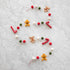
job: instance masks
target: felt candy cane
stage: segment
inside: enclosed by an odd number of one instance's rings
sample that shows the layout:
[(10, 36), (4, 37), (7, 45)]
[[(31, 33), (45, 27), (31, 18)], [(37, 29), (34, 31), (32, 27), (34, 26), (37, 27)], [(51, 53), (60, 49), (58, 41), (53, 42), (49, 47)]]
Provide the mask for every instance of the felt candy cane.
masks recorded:
[(17, 33), (17, 30), (13, 30), (15, 29), (11, 26), (10, 27), (14, 33)]
[(49, 42), (49, 39), (47, 38), (45, 38), (46, 41), (41, 44), (43, 45)]
[(51, 27), (53, 26), (49, 25), (49, 21), (47, 21), (46, 24), (49, 28), (53, 28)]

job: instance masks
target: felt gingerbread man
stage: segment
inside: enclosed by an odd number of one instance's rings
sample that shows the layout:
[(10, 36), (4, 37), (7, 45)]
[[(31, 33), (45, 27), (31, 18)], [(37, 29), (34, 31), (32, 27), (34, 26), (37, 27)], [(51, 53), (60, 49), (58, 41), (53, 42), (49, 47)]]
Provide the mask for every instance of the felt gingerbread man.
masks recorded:
[(47, 61), (46, 57), (48, 56), (46, 54), (42, 54), (41, 58), (42, 56), (42, 61), (45, 61), (43, 60)]
[(27, 20), (23, 23), (25, 23), (25, 26), (30, 26), (29, 22), (30, 24), (30, 22), (31, 21)]
[(48, 12), (49, 9), (50, 11), (50, 9), (47, 5), (44, 9), (44, 12)]

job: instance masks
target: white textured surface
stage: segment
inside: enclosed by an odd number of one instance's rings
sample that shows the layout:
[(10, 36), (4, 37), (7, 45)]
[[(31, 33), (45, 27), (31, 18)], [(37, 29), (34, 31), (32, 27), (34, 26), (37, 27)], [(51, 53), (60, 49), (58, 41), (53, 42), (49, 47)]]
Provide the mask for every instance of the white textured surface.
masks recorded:
[[(0, 0), (0, 70), (69, 70), (70, 68), (70, 0), (31, 0), (33, 1), (29, 0)], [(44, 14), (43, 9), (47, 4), (51, 9), (50, 11), (52, 14), (51, 20), (52, 19), (50, 24), (53, 26), (53, 29), (49, 29), (48, 27), (44, 26), (37, 27), (32, 25), (33, 20), (34, 21), (38, 22), (39, 21), (46, 21), (47, 13), (45, 13)], [(37, 42), (35, 44), (31, 44), (28, 37), (34, 35), (36, 37), (40, 37), (42, 36), (50, 38), (50, 39), (53, 43), (53, 46), (49, 47), (46, 46), (48, 45), (43, 46), (42, 48), (41, 43), (42, 42)], [(28, 65), (29, 62), (33, 56), (37, 56), (37, 55), (41, 56), (42, 52), (43, 53), (49, 54), (47, 53), (49, 52), (51, 47), (53, 47), (54, 48), (53, 55), (49, 56), (51, 57), (47, 57), (48, 59), (48, 61), (42, 62), (41, 61), (37, 61), (35, 62), (30, 65)], [(19, 39), (25, 39), (27, 40), (27, 44), (23, 45), (19, 44), (17, 39), (16, 39), (14, 34), (13, 33), (10, 28), (11, 24), (16, 30), (16, 26), (18, 26), (20, 22), (23, 23), (23, 27), (19, 30), (18, 35), (19, 35)], [(42, 8), (42, 10), (41, 11), (35, 10), (29, 10), (27, 13), (26, 11), (32, 4), (41, 6)], [(26, 19), (30, 20), (30, 22), (31, 26), (27, 28), (25, 27), (24, 26), (24, 19)]]

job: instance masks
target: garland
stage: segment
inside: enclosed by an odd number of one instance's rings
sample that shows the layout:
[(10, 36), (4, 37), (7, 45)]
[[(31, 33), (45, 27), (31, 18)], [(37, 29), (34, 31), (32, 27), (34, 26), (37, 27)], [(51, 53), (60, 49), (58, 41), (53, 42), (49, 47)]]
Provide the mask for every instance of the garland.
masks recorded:
[[(52, 45), (52, 41), (51, 43), (49, 38), (39, 37), (38, 36), (35, 40), (35, 36), (30, 36), (32, 37), (29, 37), (31, 43), (35, 43), (37, 39), (38, 40), (40, 41), (41, 40), (45, 40), (40, 44), (44, 45), (48, 43), (49, 43), (50, 47)], [(34, 20), (33, 25), (35, 25), (39, 26), (45, 24), (43, 25), (47, 25), (51, 30), (52, 28), (53, 27), (49, 24), (51, 19), (51, 13), (48, 13), (49, 18), (48, 16), (48, 21), (44, 22), (43, 21), (39, 22), (35, 22)], [(29, 64), (33, 61), (37, 60), (38, 58), (38, 61), (41, 57), (42, 58), (41, 61), (47, 61), (47, 57), (46, 59), (47, 56), (44, 52), (41, 56), (40, 58), (40, 56), (32, 57), (32, 59), (29, 63)], [(10, 26), (10, 27), (15, 35), (21, 27), (24, 25), (21, 23), (20, 23), (18, 27), (17, 25), (17, 30), (14, 29), (13, 26)], [(25, 27), (30, 27), (30, 22), (27, 18), (24, 22), (25, 23)], [(41, 7), (39, 7), (35, 6), (35, 8), (32, 4), (30, 9), (36, 9), (41, 10)], [(47, 5), (44, 9), (44, 12), (48, 12), (50, 9)], [(25, 40), (19, 40), (19, 43), (24, 43), (24, 44), (28, 42)], [(50, 50), (49, 55), (51, 55), (53, 50), (55, 49), (51, 48), (51, 52)], [(19, 38), (19, 37), (20, 36), (16, 35), (15, 36), (17, 40)], [(29, 9), (28, 8), (28, 10), (29, 10)]]

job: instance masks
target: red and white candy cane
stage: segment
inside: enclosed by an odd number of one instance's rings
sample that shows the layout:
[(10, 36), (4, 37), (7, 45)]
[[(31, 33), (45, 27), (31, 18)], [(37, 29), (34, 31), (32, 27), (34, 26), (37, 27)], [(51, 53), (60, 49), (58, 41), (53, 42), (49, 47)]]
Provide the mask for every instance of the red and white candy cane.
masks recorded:
[(15, 29), (11, 26), (10, 27), (14, 33), (17, 33), (17, 30), (13, 30)]
[(49, 42), (49, 39), (47, 38), (45, 38), (46, 41), (41, 44), (43, 45)]
[(51, 27), (53, 26), (49, 25), (49, 21), (47, 21), (46, 24), (49, 28), (53, 28)]

